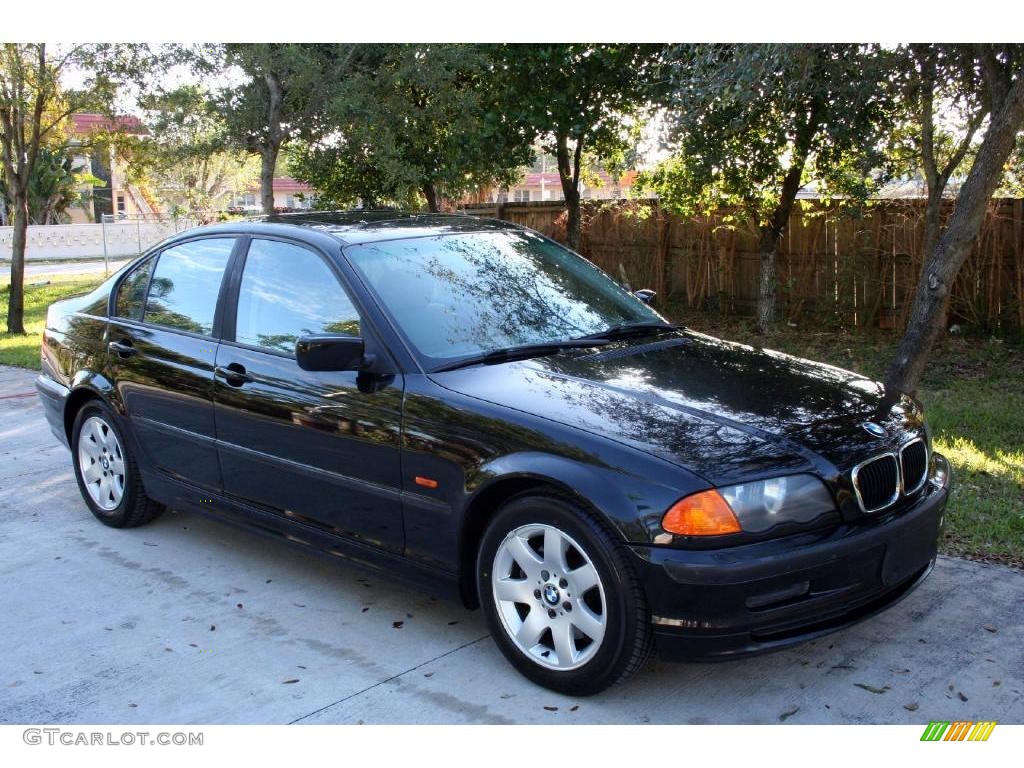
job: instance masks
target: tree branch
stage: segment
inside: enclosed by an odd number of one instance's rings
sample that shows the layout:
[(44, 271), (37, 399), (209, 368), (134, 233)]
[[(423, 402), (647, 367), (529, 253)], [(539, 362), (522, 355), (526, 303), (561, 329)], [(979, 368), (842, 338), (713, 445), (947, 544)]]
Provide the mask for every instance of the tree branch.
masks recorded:
[(1009, 77), (1004, 69), (997, 59), (992, 44), (976, 44), (975, 49), (982, 65), (982, 74), (984, 78), (989, 96), (990, 104), (990, 110), (993, 115), (1001, 109), (1006, 99), (1009, 88)]
[(940, 176), (940, 181), (943, 186), (945, 184), (963, 160), (970, 147), (972, 139), (980, 127), (986, 115), (985, 109), (979, 109), (968, 124), (966, 133), (957, 148), (951, 156), (942, 170)]
[(934, 149), (934, 94), (936, 75), (936, 66), (933, 52), (926, 46), (922, 48), (914, 46), (914, 54), (918, 59), (921, 72), (921, 80), (919, 96), (919, 117), (921, 128), (921, 150), (923, 170), (928, 189), (934, 190), (939, 188), (939, 175)]

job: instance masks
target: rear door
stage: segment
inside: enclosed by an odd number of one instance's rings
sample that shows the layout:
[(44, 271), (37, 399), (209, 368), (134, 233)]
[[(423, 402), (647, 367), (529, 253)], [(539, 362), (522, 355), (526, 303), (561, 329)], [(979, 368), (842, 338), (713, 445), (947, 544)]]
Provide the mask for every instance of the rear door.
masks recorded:
[(214, 392), (219, 456), (226, 494), (270, 512), (385, 549), (401, 551), (404, 543), (400, 493), (400, 433), (404, 379), (399, 375), (373, 375), (355, 372), (308, 372), (299, 368), (293, 355), (296, 338), (309, 334), (361, 335), (364, 323), (328, 258), (317, 251), (294, 242), (265, 238), (252, 238), (229, 302), (222, 343), (217, 353)]
[(212, 393), (214, 364), (216, 357), (219, 296), (237, 240), (233, 237), (214, 237), (191, 240), (169, 247), (138, 266), (120, 282), (108, 335), (108, 364), (132, 426), (151, 467), (214, 493), (220, 490), (221, 478), (214, 441), (215, 435)]

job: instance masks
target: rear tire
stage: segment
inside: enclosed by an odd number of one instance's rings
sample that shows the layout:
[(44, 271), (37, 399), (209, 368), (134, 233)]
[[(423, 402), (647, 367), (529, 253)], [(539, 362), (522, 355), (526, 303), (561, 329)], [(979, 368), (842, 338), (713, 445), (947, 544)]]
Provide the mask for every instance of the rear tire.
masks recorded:
[(92, 513), (106, 525), (117, 528), (126, 528), (144, 525), (160, 515), (166, 507), (146, 497), (137, 464), (128, 447), (128, 443), (118, 425), (112, 409), (100, 400), (94, 400), (83, 406), (76, 415), (72, 429), (72, 458), (76, 479), (83, 498)]
[(526, 494), (509, 500), (499, 510), (483, 535), (477, 558), (477, 589), (491, 633), (502, 654), (525, 676), (539, 685), (561, 693), (581, 696), (595, 694), (623, 680), (643, 665), (652, 649), (652, 632), (646, 599), (639, 582), (629, 564), (623, 542), (604, 522), (567, 496)]

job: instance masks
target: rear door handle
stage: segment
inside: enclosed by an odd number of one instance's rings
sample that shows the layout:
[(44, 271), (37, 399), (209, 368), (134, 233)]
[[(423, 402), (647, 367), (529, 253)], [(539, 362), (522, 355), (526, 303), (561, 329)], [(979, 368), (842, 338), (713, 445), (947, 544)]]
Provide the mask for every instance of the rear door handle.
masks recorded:
[(139, 352), (132, 345), (130, 341), (125, 340), (121, 342), (115, 341), (109, 342), (108, 346), (109, 350), (115, 353), (120, 357), (124, 359), (133, 356)]
[(245, 367), (237, 363), (232, 363), (225, 367), (219, 366), (214, 367), (214, 374), (225, 379), (226, 383), (232, 386), (239, 387), (254, 380), (252, 376), (246, 373)]

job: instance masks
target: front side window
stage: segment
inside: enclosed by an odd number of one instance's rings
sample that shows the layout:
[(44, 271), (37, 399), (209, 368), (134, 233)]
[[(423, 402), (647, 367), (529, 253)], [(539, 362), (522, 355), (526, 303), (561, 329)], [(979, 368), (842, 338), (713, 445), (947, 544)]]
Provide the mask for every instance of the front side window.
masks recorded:
[(519, 345), (563, 341), (601, 332), (619, 324), (664, 322), (661, 317), (589, 262), (561, 246), (527, 231), (469, 233), (390, 241), (347, 247), (344, 252), (364, 277), (410, 342), (430, 364)]
[(159, 255), (150, 286), (144, 317), (146, 322), (162, 326), (204, 335), (211, 335), (221, 282), (235, 243), (235, 238), (210, 238), (188, 242), (166, 249)]
[(236, 342), (294, 355), (295, 343), (300, 336), (327, 334), (332, 335), (359, 336), (360, 326), (358, 313), (333, 272), (321, 256), (305, 248), (278, 241), (254, 239), (250, 245), (242, 275), (238, 298), (235, 337)]
[(115, 316), (138, 321), (142, 320), (147, 290), (155, 261), (151, 258), (135, 268), (121, 283), (118, 289), (115, 304)]

